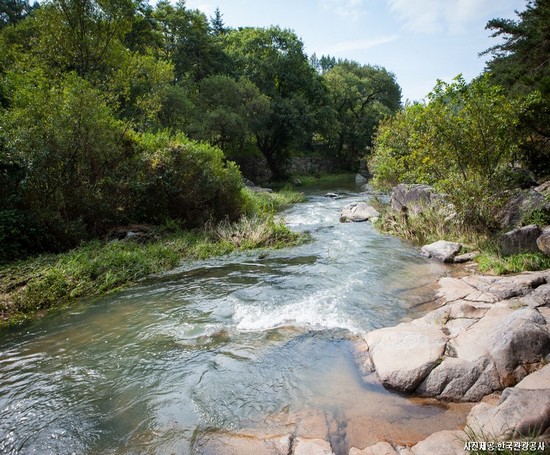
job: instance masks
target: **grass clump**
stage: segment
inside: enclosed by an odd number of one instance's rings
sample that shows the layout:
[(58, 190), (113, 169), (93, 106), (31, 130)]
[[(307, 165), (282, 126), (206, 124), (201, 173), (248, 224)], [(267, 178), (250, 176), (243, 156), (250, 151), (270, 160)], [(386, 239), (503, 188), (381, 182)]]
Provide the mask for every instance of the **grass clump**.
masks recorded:
[(317, 173), (319, 174), (300, 176), (293, 176), (292, 180), (296, 182), (299, 181), (299, 186), (307, 188), (308, 187), (335, 188), (342, 184), (348, 184), (355, 181), (355, 174), (349, 173), (328, 174), (322, 173)]
[(252, 191), (246, 188), (241, 191), (243, 191), (244, 205), (244, 212), (249, 216), (255, 217), (255, 215), (264, 216), (271, 216), (280, 211), (293, 204), (302, 202), (306, 199), (303, 193), (295, 191), (288, 187), (284, 187), (280, 191), (271, 193), (267, 192), (258, 192)]
[[(539, 436), (541, 432), (536, 429), (532, 430), (530, 434), (520, 435), (512, 440), (504, 440), (484, 431), (483, 429), (475, 429), (468, 425), (464, 430), (466, 437), (458, 439), (464, 444), (464, 450), (473, 455), (489, 455), (493, 454), (512, 455), (525, 455), (529, 454), (536, 455), (542, 455), (546, 454), (549, 443), (542, 440)], [(512, 431), (507, 432), (512, 434)]]
[(496, 252), (491, 251), (487, 252), (483, 252), (474, 259), (479, 265), (479, 270), (484, 273), (489, 272), (499, 275), (510, 273), (517, 273), (525, 271), (533, 271), (550, 269), (550, 258), (540, 252), (534, 253), (525, 253), (508, 256), (502, 256)]

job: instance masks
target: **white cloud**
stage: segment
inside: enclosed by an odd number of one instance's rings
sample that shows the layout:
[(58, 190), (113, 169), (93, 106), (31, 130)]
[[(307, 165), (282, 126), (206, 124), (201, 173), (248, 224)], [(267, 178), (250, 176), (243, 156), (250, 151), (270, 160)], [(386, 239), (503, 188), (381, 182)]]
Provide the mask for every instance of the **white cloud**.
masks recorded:
[(360, 50), (365, 50), (397, 40), (399, 37), (399, 35), (391, 35), (376, 38), (368, 40), (360, 40), (348, 41), (337, 43), (329, 47), (321, 53), (330, 55), (349, 52), (349, 51)]
[(334, 13), (339, 16), (345, 18), (349, 18), (355, 20), (359, 18), (364, 12), (363, 10), (364, 0), (319, 0), (319, 3), (323, 9), (327, 10)]
[(464, 30), (469, 22), (482, 18), (498, 16), (500, 13), (512, 10), (523, 2), (516, 0), (500, 0), (496, 2), (492, 0), (386, 0), (390, 10), (405, 22), (407, 28), (413, 31), (427, 33), (434, 33), (446, 30), (457, 32)]

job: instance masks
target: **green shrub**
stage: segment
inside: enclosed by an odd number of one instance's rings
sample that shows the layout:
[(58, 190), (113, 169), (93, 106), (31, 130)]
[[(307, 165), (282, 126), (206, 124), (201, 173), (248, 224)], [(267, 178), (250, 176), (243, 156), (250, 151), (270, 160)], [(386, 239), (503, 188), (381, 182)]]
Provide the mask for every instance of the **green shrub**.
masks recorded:
[(167, 219), (175, 219), (187, 227), (198, 227), (210, 220), (217, 221), (227, 218), (231, 220), (237, 220), (242, 213), (243, 199), (241, 191), (243, 185), (241, 175), (236, 164), (225, 160), (221, 150), (206, 144), (194, 142), (181, 135), (172, 137), (165, 133), (139, 135), (137, 146), (140, 150), (140, 174), (135, 185), (137, 196), (136, 216), (139, 220), (160, 223)]
[(509, 169), (521, 156), (521, 145), (525, 138), (519, 127), (520, 116), (532, 100), (507, 98), (499, 87), (490, 84), (487, 77), (480, 78), (468, 85), (461, 76), (450, 84), (439, 81), (426, 104), (415, 104), (408, 106), (401, 112), (381, 124), (377, 134), (371, 165), (375, 175), (374, 182), (377, 187), (387, 189), (399, 183), (426, 183), (447, 194), (457, 210), (459, 217), (468, 224), (490, 229), (494, 227), (494, 216), (502, 200), (502, 194), (515, 184), (509, 177)]

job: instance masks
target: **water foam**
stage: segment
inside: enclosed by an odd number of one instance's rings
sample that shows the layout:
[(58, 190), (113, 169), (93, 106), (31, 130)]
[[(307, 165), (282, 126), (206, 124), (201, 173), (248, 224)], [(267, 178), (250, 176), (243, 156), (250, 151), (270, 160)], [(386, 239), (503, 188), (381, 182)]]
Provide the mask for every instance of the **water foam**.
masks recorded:
[(329, 290), (321, 290), (297, 301), (284, 304), (272, 303), (268, 305), (251, 304), (241, 302), (235, 304), (234, 318), (237, 330), (245, 332), (270, 330), (287, 326), (295, 326), (312, 330), (339, 329), (344, 329), (356, 334), (362, 333), (364, 330), (357, 326), (352, 315), (347, 313), (342, 302), (345, 300), (345, 294), (333, 288)]

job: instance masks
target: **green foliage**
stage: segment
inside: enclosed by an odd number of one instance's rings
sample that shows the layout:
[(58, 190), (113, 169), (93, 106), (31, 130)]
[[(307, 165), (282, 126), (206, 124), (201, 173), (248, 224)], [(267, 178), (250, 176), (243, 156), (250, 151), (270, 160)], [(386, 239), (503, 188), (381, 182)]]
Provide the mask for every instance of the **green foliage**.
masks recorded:
[(491, 272), (498, 275), (513, 273), (519, 273), (525, 271), (533, 271), (550, 269), (550, 258), (541, 252), (533, 253), (524, 253), (503, 257), (496, 253), (489, 250), (476, 257), (476, 261), (479, 265), (480, 272)]
[(377, 134), (372, 165), (375, 175), (374, 184), (385, 189), (399, 183), (427, 183), (448, 194), (463, 222), (489, 227), (493, 224), (493, 215), (506, 188), (510, 168), (520, 156), (520, 145), (525, 139), (518, 127), (521, 113), (531, 99), (513, 100), (507, 98), (497, 86), (491, 85), (487, 76), (467, 85), (462, 77), (458, 77), (450, 84), (439, 81), (429, 98), (429, 104), (414, 104), (406, 107), (402, 112), (382, 123)]
[(243, 202), (241, 194), (242, 178), (238, 169), (234, 163), (225, 160), (222, 151), (206, 144), (194, 142), (181, 135), (173, 137), (163, 133), (154, 134), (146, 133), (139, 136), (138, 143), (140, 149), (140, 173), (135, 184), (138, 191), (138, 219), (158, 223), (168, 219), (177, 219), (183, 225), (190, 227), (197, 227), (210, 220), (218, 221), (227, 218), (234, 220), (240, 216)]
[(206, 141), (213, 145), (220, 147), (228, 157), (237, 156), (254, 141), (254, 134), (267, 120), (271, 114), (270, 101), (268, 97), (260, 93), (259, 88), (246, 78), (235, 80), (227, 76), (218, 75), (206, 78), (200, 82), (195, 101), (195, 112), (193, 116), (193, 120), (186, 128), (187, 133), (193, 138)]
[(372, 137), (375, 129), (381, 119), (396, 112), (400, 108), (401, 91), (393, 74), (389, 73), (383, 68), (367, 65), (363, 66), (355, 62), (345, 61), (340, 61), (325, 72), (323, 76), (328, 88), (332, 107), (335, 113), (335, 123), (328, 138), (330, 151), (343, 169), (354, 170), (358, 168), (359, 158), (363, 156), (372, 144)]
[(546, 0), (529, 0), (525, 10), (518, 13), (520, 20), (496, 19), (489, 21), (486, 28), (494, 31), (492, 37), (500, 37), (500, 42), (482, 54), (492, 54), (492, 58), (487, 65), (487, 69), (493, 76), (494, 83), (504, 86), (511, 96), (522, 96), (536, 91), (541, 95), (537, 103), (533, 103), (521, 118), (521, 124), (529, 134), (529, 140), (522, 144), (525, 164), (539, 176), (550, 175), (550, 66), (548, 40), (550, 33), (550, 3)]
[(285, 176), (284, 167), (292, 149), (306, 148), (310, 142), (318, 119), (322, 116), (326, 92), (318, 75), (309, 64), (303, 49), (303, 45), (294, 32), (274, 27), (265, 29), (248, 27), (230, 31), (221, 41), (239, 76), (247, 78), (257, 86), (263, 94), (271, 100), (270, 114), (259, 119), (254, 126), (253, 131), (258, 148), (265, 157), (277, 181)]
[(255, 192), (245, 188), (243, 190), (243, 197), (244, 201), (243, 208), (244, 213), (251, 215), (257, 214), (268, 215), (272, 215), (281, 210), (293, 204), (303, 202), (306, 197), (301, 193), (285, 188), (278, 192), (269, 193), (267, 192)]
[(81, 218), (89, 226), (98, 227), (115, 217), (116, 204), (109, 191), (112, 179), (116, 178), (124, 154), (123, 143), (123, 124), (114, 119), (101, 94), (87, 82), (73, 73), (69, 73), (62, 80), (50, 82), (40, 70), (24, 74), (11, 74), (17, 87), (12, 96), (12, 108), (4, 113), (0, 121), (5, 133), (5, 142), (0, 161), (12, 163), (21, 169), (21, 179), (17, 184), (19, 205), (31, 210), (43, 217), (55, 214), (68, 221)]

